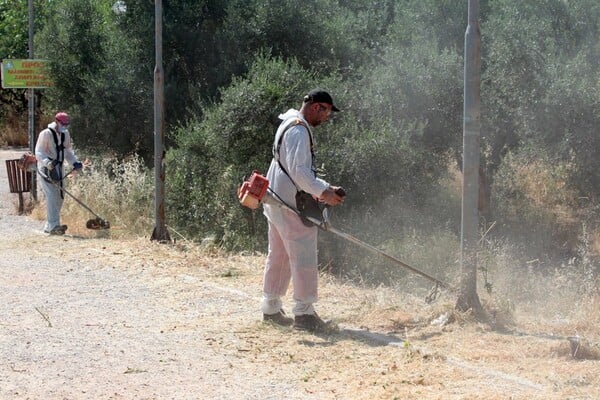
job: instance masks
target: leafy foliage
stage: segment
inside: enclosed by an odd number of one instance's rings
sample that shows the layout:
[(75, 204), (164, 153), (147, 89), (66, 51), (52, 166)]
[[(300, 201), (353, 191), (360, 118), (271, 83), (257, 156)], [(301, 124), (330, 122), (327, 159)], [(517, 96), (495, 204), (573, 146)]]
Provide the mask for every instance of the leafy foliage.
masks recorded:
[[(29, 17), (28, 2), (13, 0), (0, 0), (0, 60), (9, 59), (24, 59), (29, 58), (29, 47), (28, 43), (29, 39)], [(28, 103), (25, 89), (2, 89), (0, 92), (0, 122), (4, 125), (4, 119), (14, 121), (19, 116), (26, 112)], [(34, 10), (34, 26), (40, 27), (44, 25), (46, 6), (46, 2), (42, 0), (37, 0), (33, 2)]]
[(81, 104), (88, 94), (86, 87), (86, 78), (95, 74), (102, 68), (106, 59), (106, 50), (107, 33), (103, 29), (104, 19), (100, 9), (101, 1), (95, 0), (78, 1), (74, 0), (64, 0), (59, 4), (55, 4), (50, 13), (50, 22), (46, 25), (42, 36), (40, 53), (51, 60), (51, 68), (56, 87), (56, 98), (55, 103), (60, 109), (72, 104)]
[[(213, 234), (228, 247), (235, 248), (264, 244), (264, 219), (241, 207), (236, 197), (236, 190), (245, 176), (255, 169), (266, 173), (271, 157), (270, 150), (272, 146), (273, 135), (277, 126), (277, 115), (295, 103), (299, 105), (301, 100), (296, 93), (305, 93), (314, 85), (313, 74), (304, 70), (295, 61), (285, 62), (280, 59), (271, 59), (268, 54), (261, 54), (253, 63), (246, 78), (234, 81), (222, 94), (220, 104), (205, 107), (203, 119), (190, 122), (176, 132), (176, 147), (167, 153), (168, 168), (172, 171), (173, 178), (169, 183), (169, 210), (175, 218), (178, 225), (182, 225), (197, 235), (198, 231), (207, 236)], [(190, 193), (184, 199), (180, 193)]]
[(300, 2), (293, 0), (248, 1), (242, 0), (229, 1), (227, 15), (219, 40), (226, 68), (233, 74), (238, 75), (246, 71), (246, 65), (241, 60), (252, 59), (257, 51), (268, 48), (275, 57), (292, 57), (306, 69), (320, 69), (326, 74), (339, 70), (349, 72), (366, 63), (378, 50), (381, 44), (378, 40), (384, 32), (385, 23), (393, 14), (393, 7), (390, 1), (373, 1), (368, 7), (359, 2), (346, 2), (342, 4), (334, 0), (312, 0)]
[[(168, 214), (178, 228), (195, 237), (212, 236), (230, 248), (264, 248), (264, 217), (239, 207), (234, 192), (244, 176), (256, 168), (264, 172), (269, 164), (271, 143), (279, 112), (299, 105), (302, 94), (316, 85), (328, 88), (344, 111), (317, 132), (317, 160), (324, 178), (347, 189), (350, 199), (335, 217), (347, 227), (380, 226), (378, 215), (389, 230), (364, 233), (374, 243), (385, 242), (409, 225), (422, 227), (427, 220), (431, 232), (459, 226), (456, 196), (448, 169), (460, 164), (462, 149), (463, 47), (467, 16), (466, 3), (449, 0), (304, 1), (282, 0), (181, 0), (165, 2), (163, 40), (168, 150), (167, 156)], [(490, 217), (507, 226), (526, 220), (557, 232), (547, 239), (551, 243), (578, 232), (578, 227), (554, 224), (544, 211), (559, 206), (548, 196), (536, 204), (530, 190), (548, 190), (568, 179), (568, 196), (595, 202), (600, 194), (597, 159), (600, 92), (600, 6), (596, 0), (519, 2), (507, 0), (482, 0), (480, 14), (482, 38), (481, 126), (482, 160), (495, 197)], [(43, 54), (51, 60), (58, 87), (48, 92), (46, 110), (67, 109), (74, 115), (73, 129), (76, 143), (111, 149), (118, 157), (137, 152), (148, 162), (152, 155), (152, 75), (154, 67), (154, 3), (143, 0), (123, 0), (126, 9), (116, 13), (110, 0), (56, 0), (44, 3), (49, 15), (36, 37)], [(13, 34), (11, 18), (23, 18), (23, 6), (8, 9), (9, 0), (0, 1), (2, 33)], [(20, 52), (22, 44), (2, 34), (1, 46)], [(523, 172), (539, 177), (546, 187), (523, 184)], [(323, 255), (336, 249), (325, 245)], [(565, 200), (561, 206), (578, 207)]]

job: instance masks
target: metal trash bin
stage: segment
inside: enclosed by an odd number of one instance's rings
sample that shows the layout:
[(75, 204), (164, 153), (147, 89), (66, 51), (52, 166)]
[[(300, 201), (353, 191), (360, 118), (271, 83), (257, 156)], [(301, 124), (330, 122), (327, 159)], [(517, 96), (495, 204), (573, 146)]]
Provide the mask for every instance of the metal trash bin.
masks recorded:
[(6, 160), (6, 165), (9, 184), (10, 193), (17, 193), (19, 197), (19, 214), (23, 214), (24, 209), (23, 194), (25, 192), (30, 192), (32, 185), (32, 173), (19, 168), (18, 165), (19, 159), (15, 159), (11, 160)]

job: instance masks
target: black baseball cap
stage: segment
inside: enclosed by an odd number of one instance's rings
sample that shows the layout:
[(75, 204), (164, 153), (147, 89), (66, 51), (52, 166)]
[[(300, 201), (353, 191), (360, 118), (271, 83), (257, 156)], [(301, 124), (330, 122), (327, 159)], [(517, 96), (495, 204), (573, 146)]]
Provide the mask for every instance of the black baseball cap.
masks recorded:
[(329, 104), (332, 106), (332, 111), (338, 112), (340, 111), (333, 103), (333, 99), (329, 93), (321, 89), (314, 89), (309, 92), (304, 98), (304, 103), (313, 102)]

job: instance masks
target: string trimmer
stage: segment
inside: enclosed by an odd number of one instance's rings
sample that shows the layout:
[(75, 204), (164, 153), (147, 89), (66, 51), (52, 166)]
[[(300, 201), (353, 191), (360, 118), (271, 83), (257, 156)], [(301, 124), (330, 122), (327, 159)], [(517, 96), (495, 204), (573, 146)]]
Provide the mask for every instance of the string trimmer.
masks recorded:
[(407, 264), (395, 257), (361, 240), (332, 226), (329, 220), (329, 207), (324, 207), (322, 213), (322, 221), (309, 215), (304, 215), (294, 207), (285, 202), (274, 192), (268, 187), (269, 181), (255, 170), (250, 178), (244, 182), (238, 191), (238, 197), (242, 205), (252, 209), (256, 209), (260, 203), (270, 204), (287, 209), (308, 220), (322, 230), (330, 232), (344, 239), (382, 256), (396, 264), (433, 282), (436, 286), (427, 298), (428, 302), (432, 300), (437, 294), (437, 288), (440, 287), (452, 292), (458, 292), (458, 289), (418, 269)]
[(110, 229), (110, 223), (106, 220), (101, 217), (97, 214), (88, 206), (63, 187), (62, 182), (67, 176), (71, 174), (74, 170), (69, 171), (68, 173), (64, 175), (62, 179), (57, 181), (52, 179), (41, 172), (37, 170), (38, 173), (43, 179), (59, 188), (63, 193), (69, 196), (85, 209), (97, 218), (89, 219), (86, 223), (86, 228), (93, 230), (103, 230)]

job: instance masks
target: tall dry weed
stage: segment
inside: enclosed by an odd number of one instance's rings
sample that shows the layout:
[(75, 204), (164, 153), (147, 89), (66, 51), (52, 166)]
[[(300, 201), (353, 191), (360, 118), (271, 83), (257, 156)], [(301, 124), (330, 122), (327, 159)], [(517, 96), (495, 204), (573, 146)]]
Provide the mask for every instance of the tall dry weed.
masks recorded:
[(15, 116), (9, 115), (0, 121), (0, 146), (27, 147), (29, 143), (28, 128), (28, 122), (26, 119), (18, 118)]
[[(111, 237), (134, 236), (146, 236), (152, 233), (154, 218), (153, 212), (154, 186), (152, 172), (147, 169), (140, 158), (134, 157), (124, 161), (108, 158), (95, 159), (79, 173), (69, 175), (66, 180), (66, 190), (82, 202), (96, 214), (111, 223), (110, 233)], [(89, 235), (91, 233), (85, 226), (87, 220), (96, 217), (69, 196), (65, 196), (65, 201), (61, 215), (62, 222), (69, 225), (69, 233)]]
[(540, 321), (567, 321), (589, 325), (591, 313), (597, 318), (599, 313), (589, 306), (598, 303), (598, 272), (589, 256), (588, 248), (580, 248), (581, 255), (565, 262), (556, 264), (538, 259), (524, 259), (516, 247), (505, 241), (487, 240), (480, 251), (479, 266), (484, 273), (479, 285), (489, 284), (489, 291), (482, 294), (488, 303), (493, 303), (497, 309), (505, 314), (512, 313)]

